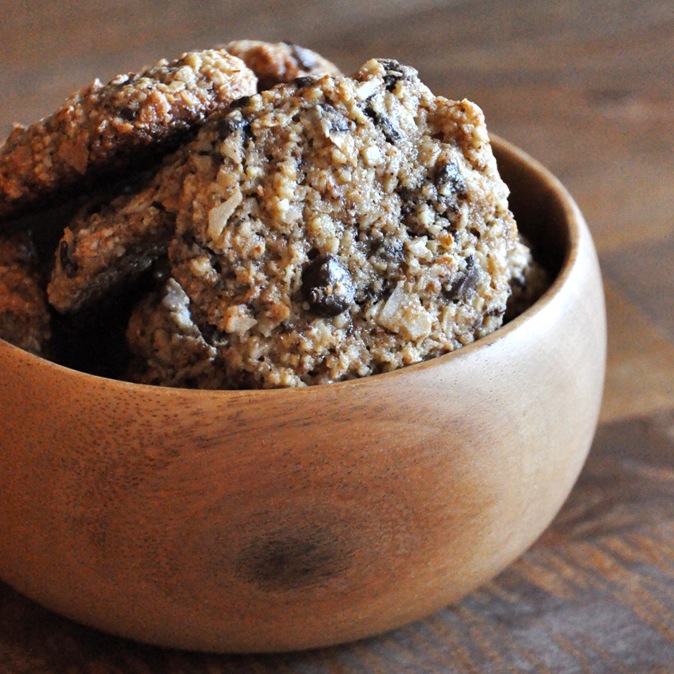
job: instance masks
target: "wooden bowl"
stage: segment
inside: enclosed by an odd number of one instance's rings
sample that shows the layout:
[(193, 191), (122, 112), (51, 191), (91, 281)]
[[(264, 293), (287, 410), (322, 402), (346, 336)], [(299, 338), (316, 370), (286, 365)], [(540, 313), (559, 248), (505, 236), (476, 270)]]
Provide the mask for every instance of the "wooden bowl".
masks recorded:
[(193, 649), (229, 652), (275, 651), (322, 646), (373, 635), (419, 618), (459, 599), (501, 571), (535, 541), (561, 507), (581, 469), (595, 432), (605, 369), (605, 319), (601, 281), (596, 255), (583, 216), (560, 183), (537, 163), (502, 140), (493, 139), (502, 174), (511, 187), (514, 213), (557, 276), (551, 288), (534, 306), (498, 332), (455, 353), (399, 371), (355, 381), (296, 390), (210, 392), (147, 387), (87, 375), (47, 362), (2, 342), (0, 346), (0, 577), (19, 591), (59, 613), (98, 628), (146, 642)]

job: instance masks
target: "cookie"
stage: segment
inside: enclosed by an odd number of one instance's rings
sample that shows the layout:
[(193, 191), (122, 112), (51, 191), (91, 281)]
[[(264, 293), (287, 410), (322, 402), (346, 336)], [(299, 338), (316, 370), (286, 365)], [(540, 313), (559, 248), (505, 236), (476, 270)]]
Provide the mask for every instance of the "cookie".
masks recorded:
[(296, 44), (283, 42), (277, 43), (271, 43), (254, 40), (239, 40), (228, 43), (225, 47), (228, 52), (241, 59), (257, 76), (259, 90), (268, 89), (279, 83), (286, 83), (300, 77), (329, 75), (338, 76), (342, 74), (337, 66), (316, 52)]
[(168, 386), (195, 386), (213, 389), (224, 388), (222, 369), (215, 363), (218, 356), (217, 348), (208, 343), (192, 319), (189, 307), (189, 299), (178, 283), (170, 277), (161, 287), (148, 293), (138, 304), (131, 315), (126, 335), (128, 345), (133, 357), (124, 377), (130, 381)]
[(87, 309), (108, 296), (116, 294), (137, 280), (165, 252), (174, 230), (175, 218), (156, 198), (156, 190), (148, 189), (137, 192), (132, 188), (131, 192), (121, 194), (107, 203), (86, 205), (66, 228), (56, 250), (48, 293), (50, 304), (61, 313), (71, 313)]
[[(172, 197), (164, 191), (160, 202), (157, 196), (157, 188), (151, 188), (143, 194), (136, 195), (134, 187), (107, 204), (94, 203), (86, 205), (67, 228), (57, 250), (49, 290), (50, 303), (62, 313), (70, 313), (91, 306), (107, 293), (116, 292), (131, 282), (165, 252), (172, 230)], [(224, 49), (243, 61), (260, 79), (260, 87), (267, 87), (299, 77), (327, 72), (336, 74), (340, 71), (331, 63), (316, 53), (297, 45), (242, 40), (227, 44)], [(154, 183), (167, 185), (171, 183), (160, 176)], [(164, 172), (172, 172), (171, 161)]]
[(51, 336), (50, 317), (45, 296), (35, 248), (27, 232), (22, 232), (11, 236), (4, 235), (0, 236), (0, 338), (35, 354), (43, 354)]
[[(385, 372), (454, 350), (497, 329), (502, 323), (510, 291), (511, 261), (522, 255), (516, 225), (507, 203), (508, 191), (497, 171), (482, 113), (473, 103), (436, 97), (420, 81), (415, 70), (390, 60), (371, 60), (352, 78), (321, 77), (278, 86), (247, 99), (221, 119), (206, 125), (165, 175), (163, 189), (176, 196), (176, 235), (169, 248), (172, 275), (190, 301), (183, 306), (202, 337), (218, 354), (207, 359), (225, 388), (297, 386), (326, 383)], [(154, 368), (153, 383), (180, 385), (173, 369), (164, 377)], [(204, 378), (208, 386), (215, 376), (206, 368)], [(182, 385), (200, 386), (199, 375)]]
[(106, 174), (134, 167), (173, 148), (213, 113), (235, 99), (256, 92), (256, 77), (241, 61), (224, 50), (206, 50), (186, 53), (171, 62), (165, 60), (137, 74), (119, 75), (106, 84), (96, 81), (70, 96), (54, 114), (28, 127), (17, 125), (0, 149), (0, 218), (10, 218), (23, 210), (41, 205)]

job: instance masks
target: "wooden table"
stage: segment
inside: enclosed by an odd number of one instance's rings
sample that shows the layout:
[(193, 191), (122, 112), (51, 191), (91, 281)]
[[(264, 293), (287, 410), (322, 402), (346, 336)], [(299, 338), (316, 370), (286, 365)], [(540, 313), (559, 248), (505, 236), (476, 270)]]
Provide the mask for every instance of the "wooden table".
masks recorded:
[(0, 583), (0, 671), (7, 673), (238, 673), (297, 672), (302, 674), (532, 672), (596, 672), (633, 674), (674, 672), (674, 202), (674, 9), (670, 1), (571, 0), (566, 2), (408, 0), (404, 3), (369, 0), (262, 2), (100, 0), (86, 4), (4, 0), (0, 8), (0, 131), (4, 137), (13, 121), (28, 122), (49, 112), (67, 93), (97, 76), (103, 79), (179, 52), (243, 37), (294, 41), (317, 49), (349, 71), (371, 56), (390, 56), (416, 66), (433, 90), (453, 98), (468, 97), (483, 106), (491, 130), (518, 144), (552, 169), (573, 192), (593, 231), (604, 271), (610, 334), (608, 372), (600, 424), (590, 458), (571, 497), (551, 527), (529, 552), (493, 581), (461, 602), (406, 628), (356, 644), (307, 653), (264, 656), (222, 656), (174, 652), (106, 636), (55, 616)]

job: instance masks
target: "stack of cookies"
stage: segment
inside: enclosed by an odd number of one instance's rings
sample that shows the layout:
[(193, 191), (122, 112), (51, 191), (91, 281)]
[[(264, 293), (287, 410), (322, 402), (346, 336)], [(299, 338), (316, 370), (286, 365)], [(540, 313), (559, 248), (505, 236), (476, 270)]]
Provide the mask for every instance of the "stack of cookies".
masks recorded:
[[(437, 97), (423, 84), (414, 69), (389, 59), (371, 59), (349, 78), (317, 53), (298, 46), (245, 40), (163, 62), (140, 73), (120, 76), (105, 85), (97, 82), (70, 97), (57, 113), (27, 128), (17, 126), (0, 150), (0, 336), (22, 347), (76, 367), (145, 384), (201, 388), (271, 388), (327, 383), (385, 372), (455, 350), (499, 328), (507, 315), (532, 303), (544, 287), (545, 275), (519, 234), (508, 204), (508, 189), (499, 176), (481, 110), (473, 103)], [(34, 249), (27, 228), (43, 243)]]

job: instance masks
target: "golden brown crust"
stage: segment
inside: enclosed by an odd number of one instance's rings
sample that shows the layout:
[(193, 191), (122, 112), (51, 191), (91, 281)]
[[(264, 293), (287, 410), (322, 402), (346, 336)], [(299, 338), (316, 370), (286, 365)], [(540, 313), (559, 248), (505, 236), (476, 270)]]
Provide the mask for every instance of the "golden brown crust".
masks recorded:
[(206, 50), (199, 52), (189, 52), (170, 62), (164, 60), (138, 74), (119, 75), (106, 84), (96, 81), (70, 96), (54, 114), (27, 127), (17, 125), (0, 149), (0, 217), (8, 217), (47, 200), (57, 192), (65, 191), (98, 175), (129, 165), (135, 165), (172, 147), (191, 130), (204, 122), (213, 112), (240, 97), (254, 93), (257, 85), (255, 76), (242, 61), (224, 50)]
[(56, 250), (48, 292), (50, 304), (61, 313), (72, 313), (91, 306), (108, 295), (113, 295), (133, 282), (165, 252), (174, 229), (175, 218), (155, 200), (155, 192), (150, 189), (139, 193), (123, 194), (92, 212), (85, 206), (65, 230)]

